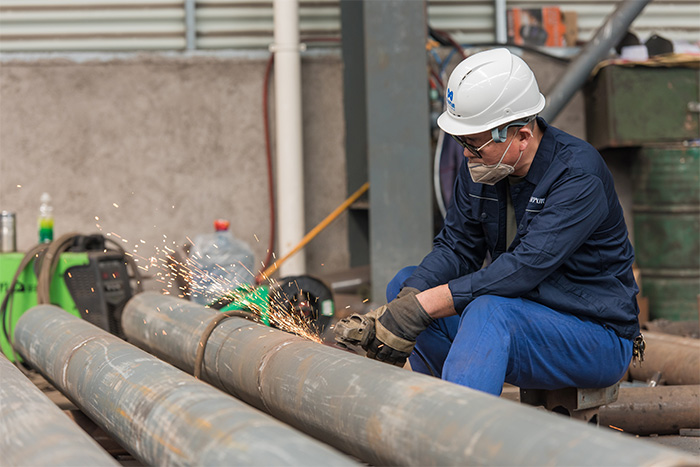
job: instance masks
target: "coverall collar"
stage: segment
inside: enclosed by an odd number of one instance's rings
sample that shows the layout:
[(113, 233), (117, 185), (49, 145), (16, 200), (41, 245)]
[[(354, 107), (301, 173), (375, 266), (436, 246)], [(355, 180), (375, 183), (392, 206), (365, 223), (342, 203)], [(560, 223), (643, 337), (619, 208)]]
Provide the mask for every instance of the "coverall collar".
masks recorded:
[(556, 143), (550, 132), (547, 131), (548, 125), (546, 121), (541, 117), (537, 117), (536, 121), (543, 134), (536, 153), (532, 161), (527, 174), (525, 175), (525, 179), (532, 184), (537, 185), (547, 171), (554, 156), (555, 147)]

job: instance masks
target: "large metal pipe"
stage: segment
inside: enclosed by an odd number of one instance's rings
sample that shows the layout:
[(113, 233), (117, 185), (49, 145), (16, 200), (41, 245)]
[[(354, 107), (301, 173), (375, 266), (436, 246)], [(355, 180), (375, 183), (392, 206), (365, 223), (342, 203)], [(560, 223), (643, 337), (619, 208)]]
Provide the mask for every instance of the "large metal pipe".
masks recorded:
[(568, 67), (553, 89), (547, 93), (547, 105), (540, 115), (548, 121), (552, 122), (586, 81), (595, 67), (625, 35), (629, 27), (635, 19), (651, 0), (625, 0), (606, 20), (572, 63)]
[[(202, 371), (203, 379), (309, 434), (374, 465), (679, 465), (693, 461), (681, 453), (641, 442), (617, 433), (608, 433), (555, 414), (543, 412), (444, 381), (398, 368), (313, 342), (233, 316), (224, 320), (213, 330), (205, 348)], [(122, 318), (123, 329), (129, 340), (188, 372), (192, 372), (201, 334), (218, 312), (189, 302), (153, 293), (141, 293), (127, 303)]]
[(15, 466), (74, 466), (79, 465), (116, 466), (120, 465), (91, 438), (73, 422), (3, 355), (0, 355), (0, 373), (2, 380), (0, 387), (0, 451), (2, 455), (0, 465)]
[[(347, 457), (179, 370), (110, 334), (53, 306), (44, 305), (32, 308), (19, 319), (15, 333), (15, 344), (22, 357), (34, 366), (90, 418), (145, 465), (355, 465)], [(157, 332), (164, 334), (170, 332), (161, 327)]]
[(700, 428), (700, 386), (696, 385), (672, 386), (638, 387), (621, 388), (616, 401), (599, 409), (599, 424), (606, 426), (610, 425), (636, 435), (663, 434), (678, 434), (680, 429), (687, 428)]
[(655, 332), (645, 332), (644, 336), (646, 343), (645, 357), (642, 363), (637, 362), (629, 366), (629, 374), (634, 380), (646, 381), (653, 377), (657, 372), (661, 372), (661, 380), (670, 385), (695, 385), (700, 384), (700, 340)]

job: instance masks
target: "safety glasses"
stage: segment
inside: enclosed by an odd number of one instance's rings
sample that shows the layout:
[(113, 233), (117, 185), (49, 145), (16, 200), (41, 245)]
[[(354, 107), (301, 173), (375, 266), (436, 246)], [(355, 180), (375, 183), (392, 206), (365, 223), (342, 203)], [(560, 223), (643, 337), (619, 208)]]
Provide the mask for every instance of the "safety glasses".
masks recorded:
[(465, 148), (472, 154), (476, 157), (481, 159), (482, 157), (480, 151), (489, 144), (494, 141), (493, 137), (478, 148), (466, 142), (465, 137), (460, 135), (450, 135), (461, 145)]

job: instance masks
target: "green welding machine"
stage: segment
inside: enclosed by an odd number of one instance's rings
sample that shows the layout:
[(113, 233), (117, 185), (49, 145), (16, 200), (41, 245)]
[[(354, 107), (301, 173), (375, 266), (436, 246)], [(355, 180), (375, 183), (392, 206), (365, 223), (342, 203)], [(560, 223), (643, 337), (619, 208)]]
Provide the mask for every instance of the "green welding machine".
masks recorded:
[(50, 302), (68, 312), (122, 338), (121, 314), (126, 303), (133, 294), (127, 267), (129, 263), (123, 249), (108, 249), (101, 234), (90, 236), (76, 236), (68, 251), (60, 253), (54, 274), (49, 278), (41, 279), (39, 265), (42, 260), (41, 254), (36, 258), (31, 260), (16, 278), (12, 293), (9, 292), (18, 269), (26, 255), (18, 252), (0, 253), (0, 296), (3, 300), (0, 309), (2, 324), (0, 335), (0, 345), (4, 354), (11, 360), (15, 359), (8, 337), (12, 335), (17, 321), (23, 313), (37, 304), (37, 288), (40, 280), (49, 280)]

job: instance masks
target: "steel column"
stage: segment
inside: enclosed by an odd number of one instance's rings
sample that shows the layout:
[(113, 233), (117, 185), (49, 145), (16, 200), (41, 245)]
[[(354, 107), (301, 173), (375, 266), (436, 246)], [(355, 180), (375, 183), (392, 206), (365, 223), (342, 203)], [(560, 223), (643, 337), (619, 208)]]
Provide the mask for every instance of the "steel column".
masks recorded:
[(645, 332), (646, 349), (644, 362), (630, 365), (629, 370), (630, 375), (634, 380), (647, 381), (657, 372), (661, 372), (661, 379), (670, 385), (693, 385), (700, 384), (700, 340), (653, 332)]
[(600, 408), (599, 413), (599, 424), (606, 426), (611, 425), (630, 433), (638, 435), (660, 434), (677, 434), (681, 428), (700, 428), (700, 386), (696, 385), (679, 386), (633, 387), (620, 389), (617, 401)]
[[(579, 422), (426, 376), (308, 341), (240, 318), (232, 317), (221, 322), (210, 335), (203, 359), (203, 378), (239, 398), (272, 414), (286, 423), (374, 465), (657, 465), (679, 465), (692, 461), (682, 453), (641, 442), (617, 433), (608, 433)], [(217, 312), (190, 302), (154, 293), (142, 293), (128, 301), (122, 317), (123, 329), (129, 340), (191, 373), (200, 336)]]
[(351, 97), (366, 100), (367, 154), (369, 158), (370, 204), (369, 220), (370, 236), (370, 259), (372, 290), (372, 301), (384, 302), (387, 283), (403, 267), (418, 264), (431, 249), (433, 237), (431, 162), (427, 61), (425, 49), (426, 35), (426, 6), (423, 1), (383, 0), (362, 2), (366, 95)]
[[(49, 381), (68, 397), (89, 417), (145, 465), (355, 465), (348, 458), (210, 386), (182, 372), (110, 334), (53, 306), (43, 305), (30, 309), (18, 321), (15, 333), (15, 344), (22, 357), (40, 370)], [(157, 332), (163, 334), (170, 331), (160, 327)]]
[(0, 387), (0, 451), (2, 455), (0, 465), (17, 466), (73, 466), (77, 465), (118, 466), (119, 464), (79, 427), (72, 421), (4, 356), (0, 354), (0, 373), (2, 380)]

